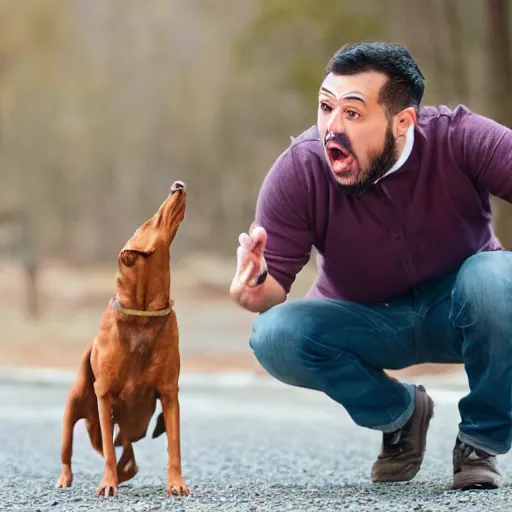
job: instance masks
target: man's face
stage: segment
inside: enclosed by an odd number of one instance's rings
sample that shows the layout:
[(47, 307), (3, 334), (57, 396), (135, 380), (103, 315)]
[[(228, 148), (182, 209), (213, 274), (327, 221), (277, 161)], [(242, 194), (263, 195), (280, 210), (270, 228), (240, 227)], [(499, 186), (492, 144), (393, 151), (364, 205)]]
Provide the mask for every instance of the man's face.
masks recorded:
[(390, 169), (398, 158), (398, 151), (391, 123), (386, 115), (385, 106), (379, 103), (379, 92), (387, 80), (387, 76), (377, 72), (365, 72), (354, 75), (327, 75), (321, 86), (319, 93), (318, 126), (328, 164), (336, 180), (348, 193), (358, 194), (363, 192)]

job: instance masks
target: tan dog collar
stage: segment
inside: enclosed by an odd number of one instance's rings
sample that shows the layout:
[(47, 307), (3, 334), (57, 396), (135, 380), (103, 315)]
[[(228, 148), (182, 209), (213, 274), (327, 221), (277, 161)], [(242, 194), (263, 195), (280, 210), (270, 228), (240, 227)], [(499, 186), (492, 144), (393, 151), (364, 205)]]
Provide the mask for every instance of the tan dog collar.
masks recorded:
[(156, 311), (135, 310), (131, 309), (127, 309), (122, 307), (117, 300), (116, 296), (114, 296), (111, 302), (111, 307), (127, 315), (133, 316), (148, 317), (160, 317), (169, 315), (171, 311), (174, 304), (174, 300), (170, 300), (170, 304), (168, 308), (162, 310)]

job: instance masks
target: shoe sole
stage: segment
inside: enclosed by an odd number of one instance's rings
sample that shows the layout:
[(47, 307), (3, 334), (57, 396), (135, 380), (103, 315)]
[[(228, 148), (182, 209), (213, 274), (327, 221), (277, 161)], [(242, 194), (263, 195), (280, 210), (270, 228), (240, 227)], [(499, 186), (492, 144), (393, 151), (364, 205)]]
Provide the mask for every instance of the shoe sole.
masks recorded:
[(454, 475), (452, 490), (485, 490), (497, 489), (501, 487), (502, 481), (501, 476), (490, 471), (485, 471), (483, 475), (481, 469), (473, 472), (468, 471), (455, 474)]

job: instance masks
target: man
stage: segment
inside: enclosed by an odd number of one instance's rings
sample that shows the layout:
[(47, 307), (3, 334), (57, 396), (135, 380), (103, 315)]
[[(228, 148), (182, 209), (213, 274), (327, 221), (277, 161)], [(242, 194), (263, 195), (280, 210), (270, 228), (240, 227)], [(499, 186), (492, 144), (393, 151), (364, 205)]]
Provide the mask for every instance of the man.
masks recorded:
[[(258, 313), (250, 343), (259, 362), (272, 376), (288, 384), (321, 391), (343, 406), (358, 425), (384, 432), (381, 452), (372, 468), (373, 482), (409, 481), (418, 473), (423, 459), (429, 423), (433, 414), (433, 402), (422, 386), (406, 385), (388, 376), (382, 369), (398, 369), (421, 363), (464, 363), (471, 392), (459, 402), (461, 420), (453, 451), (454, 489), (495, 488), (502, 484), (495, 457), (510, 450), (512, 439), (512, 253), (503, 250), (491, 227), (490, 193), (512, 202), (512, 131), (459, 105), (453, 111), (444, 106), (420, 108), (425, 82), (417, 65), (405, 47), (384, 43), (361, 43), (343, 47), (330, 59), (319, 91), (317, 126), (306, 131), (279, 157), (265, 179), (257, 202), (255, 228), (239, 236), (238, 265), (229, 293), (243, 308)], [(285, 301), (298, 271), (308, 262), (313, 245), (318, 251), (318, 276), (306, 298)]]

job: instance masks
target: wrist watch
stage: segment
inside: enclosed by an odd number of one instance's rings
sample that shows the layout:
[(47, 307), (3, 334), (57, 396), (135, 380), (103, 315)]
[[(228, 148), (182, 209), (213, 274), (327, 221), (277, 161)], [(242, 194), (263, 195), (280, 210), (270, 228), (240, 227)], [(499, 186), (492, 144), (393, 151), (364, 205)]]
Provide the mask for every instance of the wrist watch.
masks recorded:
[(266, 268), (264, 271), (259, 274), (256, 281), (256, 285), (261, 285), (266, 279), (268, 275), (268, 272)]

